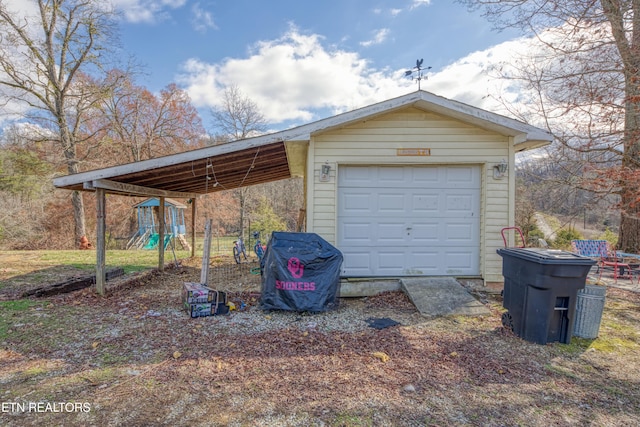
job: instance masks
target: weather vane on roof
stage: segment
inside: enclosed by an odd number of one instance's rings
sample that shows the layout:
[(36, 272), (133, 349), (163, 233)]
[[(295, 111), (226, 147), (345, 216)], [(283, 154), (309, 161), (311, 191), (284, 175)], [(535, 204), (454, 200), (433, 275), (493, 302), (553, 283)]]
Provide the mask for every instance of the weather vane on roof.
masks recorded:
[[(418, 88), (420, 91), (421, 81), (424, 77), (425, 81), (427, 78), (425, 75), (423, 78), (423, 70), (428, 70), (432, 68), (431, 66), (423, 68), (422, 66), (423, 62), (423, 59), (418, 59), (420, 60), (416, 60), (416, 66), (414, 67), (410, 70), (405, 71), (405, 77), (410, 77), (418, 82)], [(418, 76), (412, 77), (415, 72)]]

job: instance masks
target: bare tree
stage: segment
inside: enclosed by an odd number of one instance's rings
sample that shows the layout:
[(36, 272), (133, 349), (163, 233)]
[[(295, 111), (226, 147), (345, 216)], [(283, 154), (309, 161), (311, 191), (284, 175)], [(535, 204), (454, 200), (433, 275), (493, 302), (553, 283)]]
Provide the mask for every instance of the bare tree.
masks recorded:
[(640, 253), (640, 197), (638, 193), (640, 176), (640, 2), (607, 0), (555, 0), (542, 2), (535, 0), (458, 0), (473, 9), (482, 9), (486, 17), (499, 29), (518, 27), (537, 41), (535, 48), (501, 69), (501, 76), (518, 81), (529, 96), (522, 101), (530, 108), (527, 112), (511, 110), (525, 120), (544, 120), (549, 129), (563, 146), (567, 167), (573, 174), (567, 178), (573, 186), (601, 193), (614, 193), (619, 196), (621, 217), (618, 243), (621, 250)]
[[(5, 1), (0, 0), (0, 86), (5, 105), (10, 102), (22, 104), (27, 110), (26, 117), (49, 130), (43, 137), (57, 141), (68, 174), (80, 172), (78, 152), (79, 146), (84, 140), (80, 134), (85, 115), (103, 95), (102, 87), (93, 85), (83, 85), (83, 78), (99, 71), (113, 40), (115, 16), (106, 2), (94, 0), (38, 0), (29, 2), (38, 11), (33, 16), (23, 10), (20, 14), (13, 12)], [(80, 192), (72, 192), (72, 200), (76, 243), (86, 234), (86, 230), (83, 199)]]
[[(258, 106), (249, 98), (240, 91), (237, 86), (233, 85), (225, 89), (223, 96), (222, 105), (211, 109), (214, 126), (217, 130), (213, 139), (215, 141), (227, 142), (240, 140), (255, 136), (265, 132), (266, 128), (266, 121), (264, 117), (260, 112)], [(236, 197), (238, 197), (240, 208), (239, 228), (242, 236), (244, 233), (244, 225), (245, 219), (247, 198), (249, 193), (248, 187), (242, 187), (235, 190)]]
[(225, 89), (222, 98), (222, 102), (220, 106), (211, 108), (211, 113), (213, 120), (213, 124), (216, 130), (215, 135), (225, 142), (243, 139), (259, 135), (265, 132), (267, 127), (266, 120), (256, 104), (252, 100), (242, 93), (236, 85), (232, 85)]
[(185, 91), (172, 84), (163, 89), (157, 97), (142, 86), (137, 86), (127, 77), (108, 94), (101, 106), (100, 113), (93, 122), (94, 129), (102, 129), (101, 139), (106, 139), (111, 150), (106, 160), (112, 164), (117, 164), (142, 160), (175, 153), (198, 147), (201, 143), (205, 132), (199, 115)]

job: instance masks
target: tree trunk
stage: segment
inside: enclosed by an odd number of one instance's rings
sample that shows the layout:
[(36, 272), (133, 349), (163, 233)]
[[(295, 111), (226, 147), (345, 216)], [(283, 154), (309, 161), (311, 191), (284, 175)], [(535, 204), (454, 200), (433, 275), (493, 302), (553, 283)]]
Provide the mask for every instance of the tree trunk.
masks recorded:
[(72, 204), (74, 220), (75, 245), (78, 246), (82, 237), (86, 235), (86, 227), (84, 209), (84, 205), (83, 198), (81, 192), (77, 191), (72, 191)]
[(627, 67), (635, 72), (627, 73), (626, 80), (626, 92), (627, 96), (625, 110), (624, 154), (622, 158), (622, 169), (620, 185), (620, 199), (621, 217), (617, 249), (630, 253), (640, 253), (640, 197), (637, 186), (637, 179), (630, 179), (639, 173), (640, 167), (638, 161), (640, 154), (640, 92), (635, 71), (640, 69), (640, 58), (634, 58), (633, 65)]
[(640, 155), (640, 141), (638, 138), (640, 131), (639, 121), (635, 120), (636, 126), (628, 135), (625, 145), (627, 145), (622, 163), (623, 170), (620, 188), (620, 209), (621, 215), (617, 249), (630, 253), (640, 253), (640, 196), (637, 186), (633, 184), (638, 180), (633, 180), (628, 178), (638, 174), (640, 167), (638, 167), (637, 160)]
[(623, 212), (621, 215), (621, 220), (618, 244), (617, 250), (618, 249), (624, 252), (637, 254), (640, 253), (640, 222), (637, 217), (640, 213), (637, 208), (636, 208), (631, 216), (628, 212)]
[[(64, 152), (67, 165), (67, 171), (71, 174), (79, 173), (76, 145), (73, 137), (68, 130), (66, 119), (62, 113), (60, 113), (58, 121), (60, 129), (60, 137)], [(72, 196), (72, 203), (74, 222), (75, 245), (79, 248), (80, 240), (86, 234), (86, 226), (84, 204), (81, 192), (77, 191), (73, 191)], [(63, 103), (61, 99), (58, 103), (61, 107)], [(62, 111), (62, 106), (59, 110)]]

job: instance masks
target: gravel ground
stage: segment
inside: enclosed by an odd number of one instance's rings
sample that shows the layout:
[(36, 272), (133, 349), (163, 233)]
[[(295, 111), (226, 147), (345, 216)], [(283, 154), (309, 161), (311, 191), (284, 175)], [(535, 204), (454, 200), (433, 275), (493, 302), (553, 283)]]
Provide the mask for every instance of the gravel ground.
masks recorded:
[[(208, 329), (214, 334), (220, 331), (246, 335), (285, 329), (293, 329), (305, 332), (352, 332), (363, 331), (371, 328), (369, 320), (380, 318), (391, 318), (400, 325), (409, 325), (425, 322), (423, 318), (404, 293), (400, 292), (385, 293), (374, 298), (340, 298), (337, 308), (318, 313), (302, 313), (281, 310), (265, 311), (260, 308), (261, 276), (250, 272), (258, 266), (255, 262), (238, 266), (233, 264), (224, 264), (211, 267), (208, 284), (211, 288), (227, 292), (229, 299), (237, 307), (244, 307), (225, 315), (194, 319), (189, 321), (206, 323)], [(196, 261), (186, 259), (179, 268), (170, 271), (171, 279), (152, 292), (166, 293), (168, 287), (172, 288), (174, 304), (145, 313), (144, 316), (165, 316), (171, 319), (184, 319), (189, 317), (180, 304), (180, 278), (185, 282), (198, 282), (200, 278), (196, 266)], [(106, 288), (121, 293), (128, 287), (136, 287), (142, 282), (158, 281), (159, 273), (149, 272), (135, 277), (124, 278), (113, 282)]]

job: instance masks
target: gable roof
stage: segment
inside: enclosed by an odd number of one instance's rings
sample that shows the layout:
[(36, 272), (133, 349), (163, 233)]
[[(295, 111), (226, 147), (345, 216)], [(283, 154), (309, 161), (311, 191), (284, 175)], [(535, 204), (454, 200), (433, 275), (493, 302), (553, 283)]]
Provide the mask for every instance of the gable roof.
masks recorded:
[(410, 106), (437, 113), (513, 138), (516, 152), (547, 145), (554, 139), (549, 132), (513, 119), (423, 91), (412, 93), (286, 130), (224, 144), (212, 146), (157, 158), (54, 178), (53, 183), (57, 188), (91, 191), (103, 187), (107, 192), (132, 195), (194, 198), (198, 194), (203, 194), (289, 178), (304, 172), (294, 171), (289, 157), (295, 155), (296, 143), (307, 143), (314, 134), (342, 127)]

